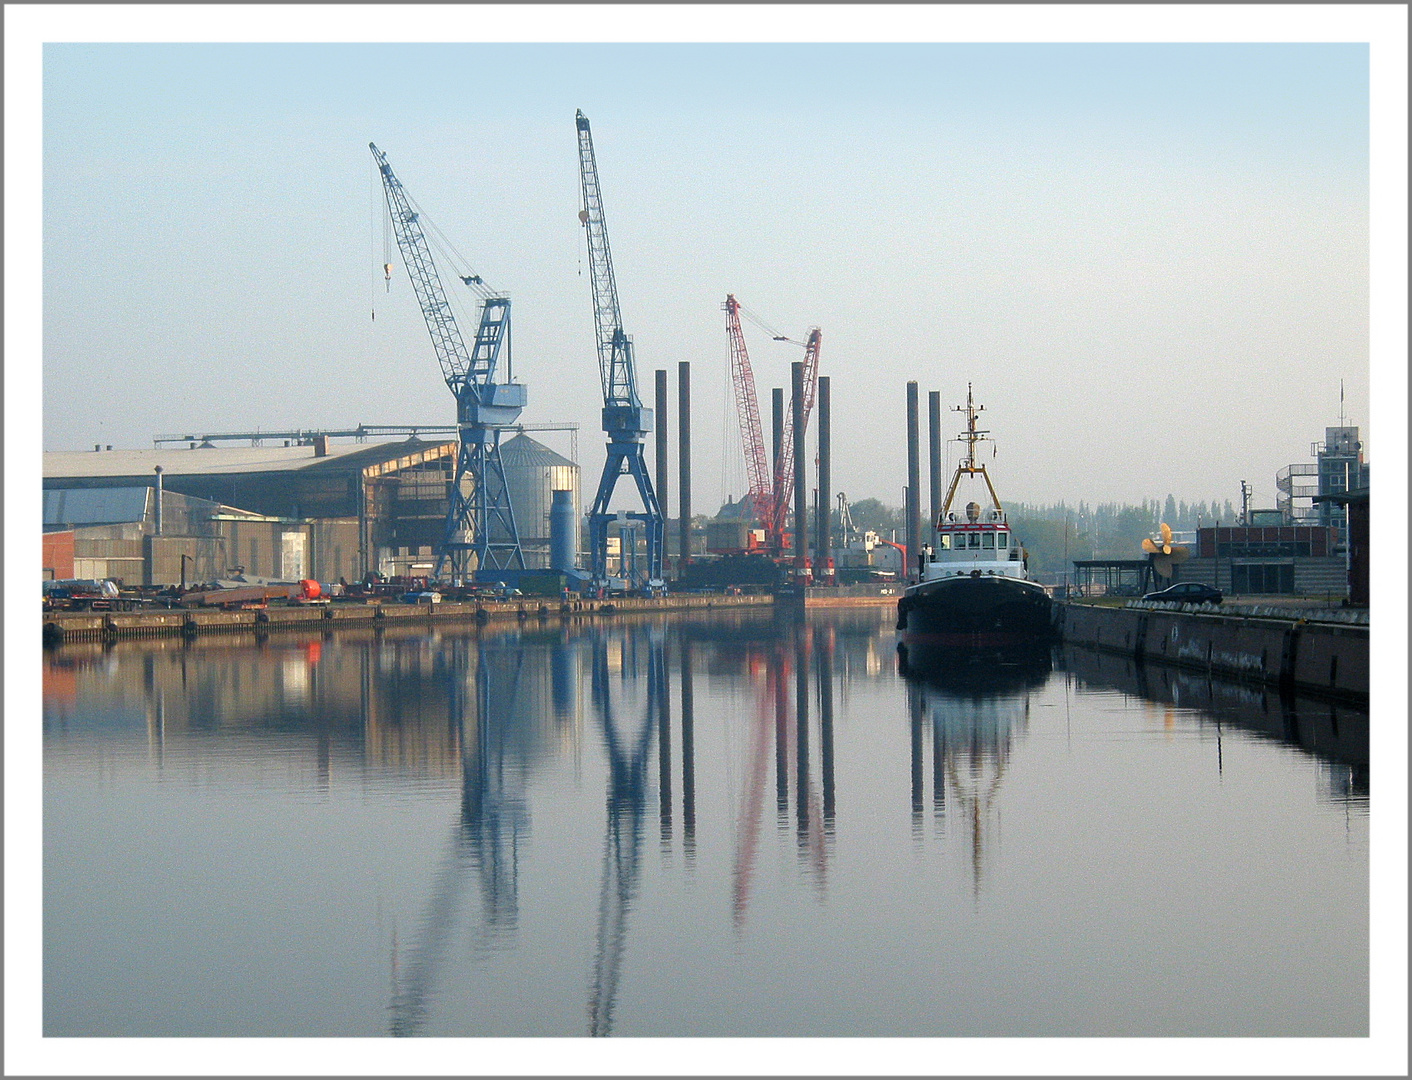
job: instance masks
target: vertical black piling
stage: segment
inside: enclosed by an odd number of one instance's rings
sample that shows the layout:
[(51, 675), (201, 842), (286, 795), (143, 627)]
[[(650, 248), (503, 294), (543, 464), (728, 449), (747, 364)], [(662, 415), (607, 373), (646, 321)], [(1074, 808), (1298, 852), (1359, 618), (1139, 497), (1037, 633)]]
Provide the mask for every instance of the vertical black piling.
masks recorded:
[(680, 669), (681, 687), (680, 697), (681, 709), (681, 731), (682, 753), (684, 852), (688, 865), (694, 864), (696, 833), (694, 759), (694, 694), (691, 643), (684, 638), (681, 643)]
[(920, 528), (920, 475), (919, 442), (918, 387), (917, 381), (909, 381), (906, 386), (907, 430), (907, 457), (908, 477), (906, 507), (906, 544), (908, 564), (904, 570), (904, 581), (914, 580), (921, 545)]
[(776, 647), (773, 657), (774, 671), (774, 707), (776, 766), (776, 800), (777, 819), (782, 826), (787, 819), (788, 807), (788, 752), (787, 731), (788, 709), (788, 689), (785, 678), (785, 655), (782, 645)]
[(691, 416), (690, 393), (690, 362), (680, 361), (678, 367), (679, 399), (679, 542), (680, 552), (679, 575), (690, 559), (691, 501)]
[(921, 836), (921, 829), (924, 799), (923, 780), (923, 737), (922, 733), (923, 713), (923, 703), (920, 689), (916, 683), (908, 682), (906, 690), (910, 716), (911, 754), (911, 814), (914, 836)]
[(822, 627), (825, 638), (818, 652), (819, 701), (821, 729), (821, 762), (823, 793), (823, 824), (826, 836), (831, 836), (833, 832), (835, 804), (833, 725), (833, 651), (835, 643), (833, 627)]
[[(772, 419), (771, 470), (772, 494), (777, 503), (782, 496), (780, 488), (784, 482), (781, 476), (781, 459), (784, 425), (784, 408), (783, 389), (775, 386), (772, 390), (771, 399)], [(777, 537), (769, 537), (775, 557), (783, 553), (772, 546), (780, 539)]]
[(793, 471), (794, 497), (794, 565), (796, 583), (802, 583), (805, 579), (808, 525), (807, 509), (806, 466), (804, 396), (804, 361), (794, 361), (791, 366), (792, 400), (792, 424), (794, 451)]
[(831, 554), (830, 535), (830, 516), (832, 497), (831, 486), (830, 377), (823, 376), (818, 379), (818, 440), (819, 454), (818, 477), (818, 529), (815, 547), (816, 579), (824, 570)]
[(945, 816), (945, 762), (948, 748), (939, 715), (933, 722), (932, 737), (933, 769), (933, 807), (935, 816), (939, 819)]
[(808, 798), (809, 780), (809, 660), (806, 639), (808, 625), (802, 622), (795, 627), (795, 657), (796, 771), (795, 788), (797, 843), (801, 850), (806, 848), (808, 840), (809, 816)]
[(930, 391), (928, 397), (929, 441), (929, 482), (930, 508), (929, 512), (930, 526), (922, 531), (931, 543), (935, 543), (935, 530), (941, 507), (943, 478), (942, 473), (941, 403), (939, 391)]
[[(669, 670), (665, 642), (660, 646), (661, 684), (658, 702), (659, 790), (660, 841), (664, 848), (669, 847), (672, 839), (672, 800), (670, 702)], [(659, 380), (659, 395), (665, 397), (665, 377)], [(665, 371), (659, 371), (658, 375), (665, 376)]]
[[(655, 375), (655, 492), (663, 518), (669, 517), (668, 500), (669, 447), (668, 440), (668, 370), (656, 368)], [(663, 551), (663, 563), (664, 575), (668, 564), (666, 553), (667, 545), (666, 524), (664, 520)]]

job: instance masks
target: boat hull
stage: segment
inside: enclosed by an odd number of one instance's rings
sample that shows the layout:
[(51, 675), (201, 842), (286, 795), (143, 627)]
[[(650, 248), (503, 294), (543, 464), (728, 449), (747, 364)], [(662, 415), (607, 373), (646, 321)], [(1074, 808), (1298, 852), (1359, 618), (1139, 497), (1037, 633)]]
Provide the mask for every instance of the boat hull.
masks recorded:
[(922, 582), (907, 589), (899, 603), (897, 629), (901, 632), (903, 644), (913, 648), (973, 650), (1002, 649), (1047, 644), (1053, 636), (1052, 601), (1042, 587), (1031, 581), (996, 575), (967, 575)]

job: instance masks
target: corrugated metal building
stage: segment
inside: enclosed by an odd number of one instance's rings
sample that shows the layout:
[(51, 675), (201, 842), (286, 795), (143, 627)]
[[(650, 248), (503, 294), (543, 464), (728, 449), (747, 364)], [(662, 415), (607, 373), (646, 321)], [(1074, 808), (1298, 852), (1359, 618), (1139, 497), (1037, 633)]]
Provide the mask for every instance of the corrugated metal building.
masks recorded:
[(314, 577), (329, 582), (357, 574), (358, 523), (355, 518), (298, 522), (255, 514), (165, 489), (162, 494), (162, 524), (158, 532), (157, 493), (154, 487), (51, 489), (44, 490), (44, 578), (114, 578), (129, 585), (208, 581), (227, 576), (237, 568), (251, 575), (286, 580)]
[[(85, 530), (101, 527), (117, 528), (121, 535), (87, 537), (109, 542), (107, 558), (139, 558), (131, 545), (156, 542), (146, 557), (158, 583), (179, 580), (182, 554), (219, 564), (213, 577), (234, 566), (244, 566), (247, 573), (289, 579), (297, 566), (321, 580), (355, 579), (371, 568), (398, 574), (427, 563), (441, 536), (447, 505), (447, 488), (455, 467), (456, 442), (428, 443), (414, 438), (403, 442), (335, 445), (318, 438), (313, 445), (237, 447), (198, 445), (180, 449), (45, 453), (46, 527), (56, 531), (82, 507)], [(179, 514), (180, 496), (223, 508), (219, 513), (202, 511), (214, 527), (206, 534), (170, 516), (164, 523), (163, 537), (155, 537), (153, 493), (159, 465), (165, 493), (164, 514)], [(188, 550), (176, 540), (222, 536), (226, 548), (196, 545)], [(187, 579), (210, 579), (187, 563)], [(84, 540), (75, 532), (75, 562)], [(104, 514), (127, 521), (97, 521)]]

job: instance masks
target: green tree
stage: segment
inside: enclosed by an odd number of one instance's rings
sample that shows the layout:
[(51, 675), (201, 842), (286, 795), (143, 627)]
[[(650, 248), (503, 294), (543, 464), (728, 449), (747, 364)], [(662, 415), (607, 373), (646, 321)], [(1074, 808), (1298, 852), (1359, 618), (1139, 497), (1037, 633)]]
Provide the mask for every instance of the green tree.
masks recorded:
[(874, 530), (884, 537), (890, 539), (892, 530), (905, 528), (902, 511), (887, 506), (876, 498), (866, 498), (850, 504), (850, 514), (856, 528), (860, 530)]

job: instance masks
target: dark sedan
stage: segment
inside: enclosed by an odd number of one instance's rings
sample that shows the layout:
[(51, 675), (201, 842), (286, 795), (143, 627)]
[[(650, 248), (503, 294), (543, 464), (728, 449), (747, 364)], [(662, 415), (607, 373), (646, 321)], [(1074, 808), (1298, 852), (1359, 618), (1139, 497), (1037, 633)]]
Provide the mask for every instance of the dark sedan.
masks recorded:
[(1191, 603), (1221, 603), (1223, 599), (1223, 592), (1206, 584), (1194, 582), (1181, 582), (1160, 591), (1143, 595), (1143, 600)]

